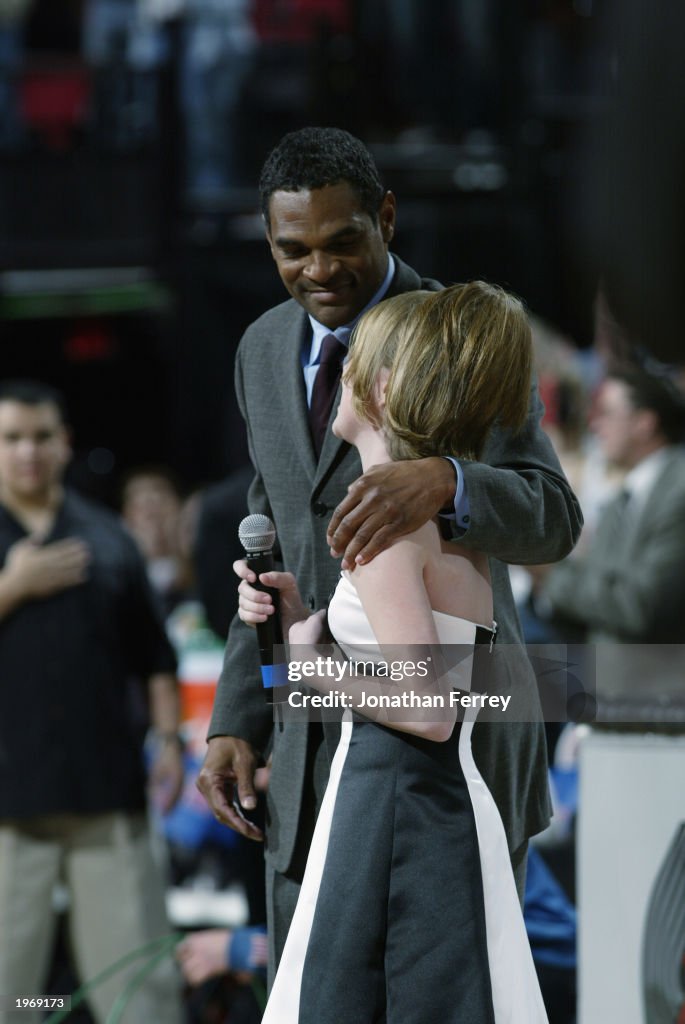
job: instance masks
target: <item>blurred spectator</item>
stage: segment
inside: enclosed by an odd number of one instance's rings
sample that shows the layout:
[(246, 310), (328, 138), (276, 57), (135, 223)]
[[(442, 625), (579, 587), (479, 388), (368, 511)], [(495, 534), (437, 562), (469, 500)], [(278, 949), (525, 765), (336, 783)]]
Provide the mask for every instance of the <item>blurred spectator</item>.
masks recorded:
[(122, 489), (121, 509), (123, 520), (136, 541), (145, 560), (150, 583), (159, 596), (165, 618), (179, 602), (189, 596), (192, 581), (190, 563), (181, 550), (182, 536), (182, 506), (180, 490), (171, 473), (163, 467), (133, 469), (127, 476)]
[(265, 970), (267, 938), (264, 926), (230, 929), (214, 929), (190, 933), (178, 948), (178, 961), (185, 980), (190, 987), (186, 994), (187, 1024), (206, 1024), (211, 1021), (226, 1024), (260, 1024), (266, 1003)]
[(137, 0), (87, 0), (83, 14), (82, 37), (82, 53), (87, 62), (97, 67), (102, 67), (123, 61), (130, 67), (140, 70), (148, 70), (159, 65), (165, 55), (164, 39), (158, 20), (152, 17), (145, 4)]
[(178, 947), (177, 956), (186, 980), (193, 985), (198, 985), (213, 977), (219, 976), (229, 971), (247, 975), (258, 973), (265, 978), (268, 955), (265, 925), (234, 929), (210, 929), (191, 934)]
[[(223, 658), (224, 643), (208, 626), (203, 605), (196, 597), (192, 558), (204, 494), (196, 491), (182, 502), (178, 485), (169, 470), (161, 466), (133, 470), (126, 478), (122, 490), (122, 514), (145, 559), (150, 580), (157, 591), (166, 619), (166, 630), (177, 654), (180, 701), (180, 727), (184, 742), (184, 781), (180, 799), (168, 813), (155, 816), (155, 827), (166, 841), (172, 884), (187, 889), (223, 889), (237, 883), (245, 889), (251, 922), (265, 920), (262, 847), (219, 825), (194, 784), (206, 750), (206, 735)], [(231, 523), (232, 502), (218, 505), (218, 556), (214, 559), (221, 567), (227, 559), (225, 573), (217, 577), (217, 607), (224, 615), (236, 592), (231, 563), (242, 551), (236, 552), (238, 522), (242, 516), (250, 473), (243, 481), (234, 480), (236, 522)], [(216, 490), (223, 494), (228, 486), (222, 483)]]
[[(6, 382), (0, 386), (0, 541), (4, 566), (0, 574), (0, 669), (3, 681), (0, 732), (0, 992), (35, 993), (44, 991), (54, 931), (52, 889), (59, 879), (69, 887), (71, 939), (81, 980), (90, 979), (126, 954), (167, 933), (161, 878), (151, 856), (145, 815), (146, 801), (141, 731), (129, 704), (133, 682), (147, 682), (156, 740), (152, 774), (154, 800), (168, 809), (178, 797), (182, 780), (174, 656), (158, 617), (142, 561), (133, 543), (110, 513), (62, 487), (70, 452), (60, 396), (45, 385), (31, 382)], [(179, 1021), (179, 1002), (175, 983), (167, 965), (148, 978), (131, 1005), (126, 1022)], [(98, 1023), (102, 1024), (135, 966), (95, 988), (89, 999)], [(22, 1011), (22, 1021), (38, 1019)]]
[(239, 141), (237, 131), (238, 110), (242, 87), (252, 65), (257, 41), (251, 18), (251, 0), (185, 0), (181, 65), (181, 99), (186, 139), (186, 188), (190, 199), (206, 202), (221, 198), (227, 190), (239, 183)]
[[(572, 557), (549, 570), (537, 600), (537, 609), (586, 628), (590, 640), (598, 644), (670, 645), (682, 642), (685, 611), (685, 452), (679, 445), (685, 429), (685, 402), (671, 381), (632, 369), (611, 371), (600, 393), (593, 424), (607, 460), (626, 471), (621, 491), (603, 510), (586, 556)], [(633, 645), (628, 657), (613, 664), (613, 671), (603, 673), (601, 684), (605, 696), (632, 696), (630, 687), (636, 686), (646, 694), (671, 685), (657, 673), (654, 661), (650, 672), (635, 663), (637, 650)], [(682, 675), (671, 680), (677, 693), (682, 693)]]
[[(605, 473), (604, 458), (598, 460), (596, 446), (588, 439), (587, 422), (590, 395), (576, 347), (549, 323), (533, 315), (531, 319), (535, 369), (538, 377), (540, 394), (545, 407), (542, 427), (549, 437), (569, 482), (579, 499), (585, 520), (584, 535), (588, 532), (586, 505), (594, 503)], [(578, 639), (577, 631), (559, 629), (556, 623), (538, 617), (532, 600), (539, 572), (537, 566), (511, 566), (510, 571), (512, 587), (525, 639), (528, 644), (571, 642)], [(548, 724), (548, 742), (558, 730)]]
[(159, 70), (169, 56), (169, 46), (164, 26), (143, 0), (87, 0), (83, 10), (82, 37), (82, 52), (86, 62), (94, 70), (95, 95), (89, 111), (94, 135), (105, 149), (137, 149), (156, 140), (160, 131)]
[(575, 1024), (576, 970), (576, 910), (535, 846), (530, 846), (528, 853), (524, 913), (526, 928), (550, 1024)]
[(150, 583), (157, 594), (169, 637), (175, 649), (178, 660), (182, 718), (185, 738), (193, 752), (196, 743), (203, 745), (223, 650), (222, 640), (208, 626), (203, 605), (196, 597), (192, 559), (200, 510), (201, 492), (194, 492), (182, 503), (179, 488), (170, 471), (162, 467), (133, 470), (126, 478), (122, 491), (122, 515), (145, 560)]
[(191, 554), (195, 539), (199, 497), (196, 493), (182, 503), (178, 486), (170, 472), (162, 467), (136, 469), (129, 473), (122, 488), (122, 515), (145, 560), (149, 580), (158, 597), (167, 632), (177, 656), (180, 700), (180, 719), (185, 747), (183, 792), (176, 806), (158, 822), (159, 830), (170, 842), (172, 875), (175, 882), (180, 869), (176, 861), (186, 859), (184, 853), (175, 847), (194, 852), (208, 842), (223, 841), (226, 830), (220, 829), (195, 789), (197, 766), (204, 756), (206, 731), (222, 661), (223, 646), (219, 638), (208, 628), (202, 604), (195, 598)]

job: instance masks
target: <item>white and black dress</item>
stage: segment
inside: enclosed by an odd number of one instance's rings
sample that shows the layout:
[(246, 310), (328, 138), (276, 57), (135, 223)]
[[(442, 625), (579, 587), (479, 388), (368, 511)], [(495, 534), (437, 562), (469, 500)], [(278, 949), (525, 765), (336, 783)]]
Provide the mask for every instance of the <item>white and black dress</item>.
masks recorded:
[[(262, 1024), (427, 1024), (543, 1024), (547, 1022), (518, 900), (504, 831), (498, 810), (475, 765), (471, 751), (472, 711), (445, 744), (389, 729), (346, 711), (329, 781), (315, 829), (301, 892)], [(353, 584), (343, 575), (329, 608), (329, 625), (339, 645), (350, 658), (377, 643)], [(475, 644), (476, 624), (438, 612), (432, 613), (441, 644)]]

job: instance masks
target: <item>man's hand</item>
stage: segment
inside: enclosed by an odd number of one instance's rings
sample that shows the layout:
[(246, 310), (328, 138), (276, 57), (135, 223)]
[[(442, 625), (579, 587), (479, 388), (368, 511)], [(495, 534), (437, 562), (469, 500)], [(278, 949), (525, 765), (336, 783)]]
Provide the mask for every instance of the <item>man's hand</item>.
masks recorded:
[(454, 501), (456, 486), (454, 466), (447, 460), (439, 456), (416, 460), (409, 460), (374, 466), (349, 486), (347, 496), (334, 511), (328, 530), (327, 539), (334, 557), (343, 556), (342, 569), (354, 570), (355, 565), (369, 562), (398, 538), (417, 529), (437, 514), (440, 509)]
[[(259, 841), (264, 840), (262, 831), (242, 815), (239, 809), (252, 810), (256, 805), (254, 778), (257, 761), (255, 751), (247, 741), (236, 737), (216, 736), (209, 740), (204, 763), (197, 780), (197, 785), (218, 820), (248, 838)], [(236, 799), (239, 807), (235, 806)], [(235, 792), (237, 786), (237, 799)]]
[(16, 543), (9, 549), (4, 569), (7, 583), (11, 585), (20, 600), (43, 598), (86, 581), (90, 554), (88, 547), (83, 541), (76, 539), (67, 539), (40, 546), (29, 538)]

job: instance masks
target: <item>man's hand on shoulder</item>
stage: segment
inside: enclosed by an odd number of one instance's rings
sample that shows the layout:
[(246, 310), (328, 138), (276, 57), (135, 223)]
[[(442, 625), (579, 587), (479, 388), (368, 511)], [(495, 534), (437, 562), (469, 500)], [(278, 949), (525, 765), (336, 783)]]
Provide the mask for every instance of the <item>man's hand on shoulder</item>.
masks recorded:
[(454, 500), (456, 487), (455, 472), (449, 461), (439, 456), (417, 460), (393, 462), (372, 467), (349, 487), (347, 496), (334, 511), (329, 527), (327, 539), (334, 557), (343, 554), (342, 568), (352, 570), (356, 564), (369, 562), (398, 538), (419, 528)]
[(263, 841), (263, 832), (243, 815), (242, 810), (251, 811), (257, 806), (254, 785), (254, 776), (257, 764), (257, 756), (252, 746), (246, 741), (238, 737), (214, 736), (209, 741), (204, 763), (197, 781), (197, 786), (209, 805), (217, 820), (250, 839)]

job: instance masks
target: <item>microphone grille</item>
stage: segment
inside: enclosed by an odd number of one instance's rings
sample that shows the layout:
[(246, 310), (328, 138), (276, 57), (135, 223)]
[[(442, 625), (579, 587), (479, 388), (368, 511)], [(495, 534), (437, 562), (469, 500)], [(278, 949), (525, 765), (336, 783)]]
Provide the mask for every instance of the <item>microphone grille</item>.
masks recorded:
[(274, 524), (267, 516), (260, 514), (252, 514), (244, 518), (239, 525), (238, 534), (240, 542), (246, 551), (251, 552), (265, 551), (271, 549), (275, 541), (276, 535)]

